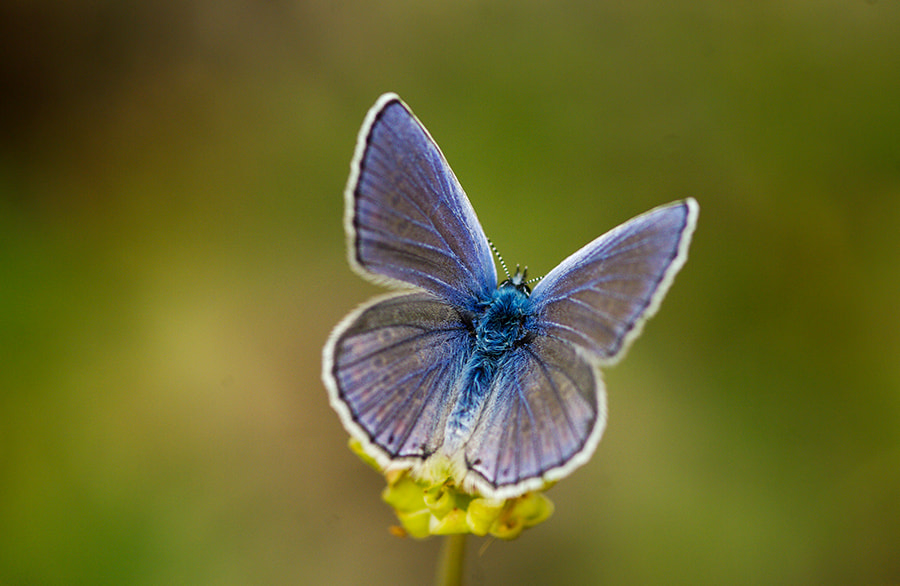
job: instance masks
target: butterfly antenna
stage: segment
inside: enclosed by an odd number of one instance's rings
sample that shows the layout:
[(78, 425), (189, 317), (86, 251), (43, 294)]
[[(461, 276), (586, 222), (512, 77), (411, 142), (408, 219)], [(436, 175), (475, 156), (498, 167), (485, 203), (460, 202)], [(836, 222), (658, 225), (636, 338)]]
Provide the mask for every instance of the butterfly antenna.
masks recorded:
[[(529, 284), (534, 283), (540, 281), (543, 277), (543, 275), (526, 280), (521, 283), (525, 284)], [(526, 276), (528, 268), (526, 265), (520, 272), (520, 268), (521, 267), (517, 266), (516, 274), (522, 276), (522, 277)]]
[(508, 270), (508, 268), (504, 260), (495, 246), (492, 241), (488, 238), (488, 242), (491, 249), (496, 256), (503, 270), (507, 277), (507, 279), (511, 279), (511, 276)]

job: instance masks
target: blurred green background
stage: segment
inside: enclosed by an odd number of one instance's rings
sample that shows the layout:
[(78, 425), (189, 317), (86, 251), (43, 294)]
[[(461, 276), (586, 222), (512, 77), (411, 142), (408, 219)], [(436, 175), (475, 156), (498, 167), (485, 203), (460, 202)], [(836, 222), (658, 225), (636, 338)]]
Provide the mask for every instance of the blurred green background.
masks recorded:
[(330, 330), (351, 308), (380, 291), (352, 274), (345, 261), (342, 193), (359, 125), (380, 92), (396, 91), (408, 102), (445, 151), (489, 235), (509, 261), (541, 274), (597, 235), (641, 211), (690, 194), (701, 204), (700, 220), (689, 260), (659, 313), (624, 362), (607, 373), (610, 425), (592, 461), (549, 492), (557, 507), (554, 518), (511, 543), (471, 539), (466, 576), (471, 584), (898, 584), (900, 572), (900, 3), (893, 0), (581, 2), (147, 2), (10, 2), (0, 12), (0, 584), (419, 584), (431, 580), (439, 540), (419, 542), (391, 537), (392, 512), (378, 500), (383, 481), (353, 455), (319, 378), (321, 348)]

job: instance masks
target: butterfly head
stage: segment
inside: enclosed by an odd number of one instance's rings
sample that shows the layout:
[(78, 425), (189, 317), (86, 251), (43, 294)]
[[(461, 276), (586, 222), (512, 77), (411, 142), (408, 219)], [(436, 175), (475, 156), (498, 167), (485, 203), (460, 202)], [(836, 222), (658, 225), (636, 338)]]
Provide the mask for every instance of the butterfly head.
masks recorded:
[(513, 287), (526, 295), (526, 297), (530, 295), (531, 289), (528, 284), (530, 281), (527, 280), (527, 267), (521, 268), (517, 265), (515, 273), (498, 285), (498, 288), (509, 287)]

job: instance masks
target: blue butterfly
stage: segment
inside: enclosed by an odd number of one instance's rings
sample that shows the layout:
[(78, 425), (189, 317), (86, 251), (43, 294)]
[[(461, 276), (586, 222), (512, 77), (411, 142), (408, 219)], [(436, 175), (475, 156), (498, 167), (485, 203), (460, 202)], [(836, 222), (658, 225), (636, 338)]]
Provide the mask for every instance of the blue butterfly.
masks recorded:
[(323, 351), (323, 378), (332, 404), (346, 428), (384, 469), (409, 469), (420, 478), (446, 469), (461, 489), (495, 498), (513, 498), (563, 477), (590, 458), (606, 424), (606, 398), (599, 368), (616, 362), (658, 306), (685, 259), (698, 214), (698, 204), (691, 198), (651, 210), (599, 237), (556, 266), (530, 291), (523, 271), (499, 284), (489, 243), (467, 197), (436, 143), (411, 111), (395, 94), (384, 94), (369, 111), (360, 132), (345, 195), (345, 224), (350, 265), (365, 279), (403, 289), (372, 300), (349, 314), (333, 331)]

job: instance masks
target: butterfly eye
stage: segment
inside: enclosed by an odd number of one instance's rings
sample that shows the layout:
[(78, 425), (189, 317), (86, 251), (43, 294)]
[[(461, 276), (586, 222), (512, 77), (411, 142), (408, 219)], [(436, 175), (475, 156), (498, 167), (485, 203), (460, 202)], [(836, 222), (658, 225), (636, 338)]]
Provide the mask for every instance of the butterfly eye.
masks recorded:
[(513, 278), (502, 281), (498, 286), (498, 288), (509, 287), (515, 287), (519, 291), (525, 294), (526, 297), (530, 296), (531, 289), (525, 281), (519, 282)]
[(526, 295), (526, 297), (530, 296), (531, 289), (528, 285), (528, 281), (526, 277), (527, 273), (527, 267), (521, 269), (517, 264), (516, 272), (510, 277), (499, 284), (497, 288), (509, 287), (510, 285)]

